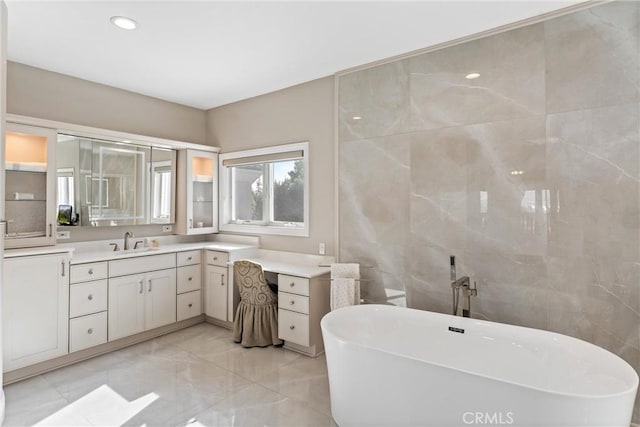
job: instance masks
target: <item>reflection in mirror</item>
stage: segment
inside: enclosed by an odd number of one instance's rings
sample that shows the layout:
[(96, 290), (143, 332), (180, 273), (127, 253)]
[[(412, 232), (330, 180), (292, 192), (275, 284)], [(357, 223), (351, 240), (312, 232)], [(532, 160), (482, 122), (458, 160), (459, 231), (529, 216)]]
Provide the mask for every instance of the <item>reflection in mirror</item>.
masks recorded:
[(124, 225), (149, 224), (147, 199), (148, 201), (147, 184), (149, 171), (147, 167), (150, 156), (150, 148), (132, 145), (117, 144), (99, 141), (93, 141), (93, 162), (91, 175), (85, 177), (85, 188), (90, 191), (90, 197), (86, 197), (84, 202), (88, 205), (89, 220), (92, 225)]
[(74, 211), (75, 209), (75, 195), (74, 172), (74, 168), (57, 168), (57, 205), (70, 205)]
[(175, 193), (176, 179), (173, 169), (176, 162), (176, 150), (153, 148), (151, 153), (152, 157), (151, 164), (151, 205), (151, 223), (171, 223), (174, 221), (172, 208)]
[(60, 134), (58, 138), (57, 152), (58, 182), (58, 205), (70, 205), (78, 218), (77, 225), (92, 226), (137, 225), (155, 223), (168, 223), (173, 221), (175, 188), (175, 170), (176, 154), (175, 150), (156, 148), (128, 143), (114, 142)]

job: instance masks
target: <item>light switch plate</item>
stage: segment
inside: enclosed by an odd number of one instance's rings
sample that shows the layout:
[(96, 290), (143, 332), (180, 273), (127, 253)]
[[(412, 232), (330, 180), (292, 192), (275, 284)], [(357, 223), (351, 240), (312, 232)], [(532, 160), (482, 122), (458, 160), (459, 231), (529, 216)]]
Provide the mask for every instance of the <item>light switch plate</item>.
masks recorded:
[(163, 225), (162, 227), (162, 231), (165, 232), (171, 232), (172, 230), (172, 225)]
[(325, 255), (325, 243), (319, 243), (319, 254), (321, 255)]
[(65, 239), (70, 239), (70, 231), (57, 231), (56, 236), (56, 238), (60, 240)]

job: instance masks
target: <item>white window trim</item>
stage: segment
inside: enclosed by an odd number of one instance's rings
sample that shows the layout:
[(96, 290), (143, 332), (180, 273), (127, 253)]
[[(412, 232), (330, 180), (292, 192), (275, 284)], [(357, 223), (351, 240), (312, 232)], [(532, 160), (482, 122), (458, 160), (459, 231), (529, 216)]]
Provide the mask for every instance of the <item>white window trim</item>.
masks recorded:
[[(295, 143), (227, 153), (223, 153), (219, 155), (219, 169), (220, 226), (221, 231), (235, 232), (249, 234), (279, 235), (292, 236), (309, 237), (309, 187), (310, 176), (309, 169), (309, 141)], [(228, 166), (222, 166), (225, 160), (295, 151), (300, 149), (303, 153), (303, 161), (305, 178), (304, 183), (304, 227), (295, 227), (272, 224), (259, 224), (253, 223), (243, 224), (231, 223), (231, 203)]]

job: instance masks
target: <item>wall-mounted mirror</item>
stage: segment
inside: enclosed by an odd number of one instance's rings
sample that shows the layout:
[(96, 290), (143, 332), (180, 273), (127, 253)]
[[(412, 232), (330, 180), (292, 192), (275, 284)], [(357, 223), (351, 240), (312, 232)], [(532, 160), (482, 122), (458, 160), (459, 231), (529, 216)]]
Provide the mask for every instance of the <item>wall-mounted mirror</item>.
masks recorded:
[(175, 177), (176, 151), (131, 143), (115, 142), (63, 134), (59, 134), (56, 153), (58, 221), (59, 225), (100, 226), (134, 225), (158, 223), (172, 223), (174, 219)]

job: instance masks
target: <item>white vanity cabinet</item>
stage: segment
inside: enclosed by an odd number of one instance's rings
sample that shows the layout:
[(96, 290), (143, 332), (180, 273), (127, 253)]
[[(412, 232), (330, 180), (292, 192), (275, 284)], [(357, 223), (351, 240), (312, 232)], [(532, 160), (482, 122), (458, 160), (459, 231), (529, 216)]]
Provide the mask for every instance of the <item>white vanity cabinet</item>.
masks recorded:
[(68, 353), (69, 292), (69, 253), (57, 253), (54, 254), (12, 257), (4, 259), (4, 282), (2, 288), (2, 312), (3, 368), (5, 372), (64, 355)]
[(324, 349), (320, 324), (321, 318), (330, 310), (329, 303), (329, 295), (330, 287), (328, 275), (310, 278), (279, 274), (278, 279), (278, 337), (285, 341), (285, 347), (313, 356), (320, 354)]
[(229, 277), (227, 263), (229, 259), (229, 254), (224, 252), (208, 250), (206, 252), (205, 283), (205, 312), (207, 316), (223, 321), (231, 321), (233, 316), (229, 314), (228, 305), (229, 307)]
[(13, 248), (51, 245), (55, 244), (56, 212), (56, 172), (55, 163), (56, 131), (52, 129), (9, 123), (7, 125), (5, 148), (5, 193), (5, 215), (7, 222), (5, 240), (5, 248)]
[(201, 256), (201, 249), (192, 251), (178, 252), (176, 256), (177, 260), (177, 305), (176, 309), (177, 313), (177, 321), (181, 321), (202, 314), (202, 296), (201, 287), (202, 279)]
[(121, 260), (109, 261), (109, 270), (108, 289), (109, 293), (108, 316), (108, 340), (110, 341), (176, 322), (176, 253), (166, 254), (140, 257)]
[(206, 234), (218, 232), (218, 153), (188, 149), (178, 151), (177, 176), (177, 185), (179, 190), (177, 194), (176, 229), (177, 234)]

